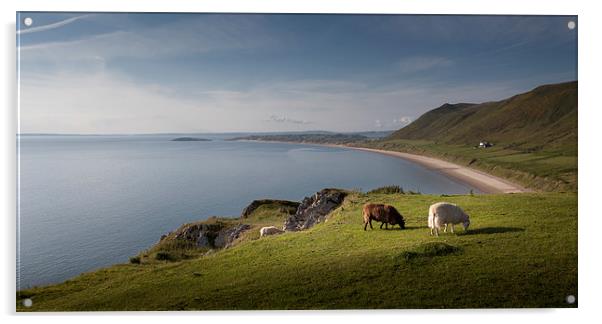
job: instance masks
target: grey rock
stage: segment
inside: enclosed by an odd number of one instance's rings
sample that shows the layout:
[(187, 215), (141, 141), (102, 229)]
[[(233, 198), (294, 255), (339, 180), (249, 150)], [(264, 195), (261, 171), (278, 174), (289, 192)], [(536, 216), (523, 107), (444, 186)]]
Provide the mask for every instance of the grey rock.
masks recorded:
[(252, 227), (247, 224), (240, 224), (232, 226), (227, 226), (223, 223), (218, 222), (214, 224), (189, 224), (181, 227), (175, 234), (175, 239), (195, 242), (197, 247), (211, 249), (228, 247), (244, 232), (250, 229)]
[(296, 213), (292, 215), (284, 222), (284, 231), (297, 231), (307, 229), (326, 220), (328, 214), (342, 204), (347, 193), (338, 189), (324, 189), (307, 198), (306, 196), (299, 206)]
[(252, 227), (247, 224), (239, 224), (237, 226), (220, 231), (214, 242), (214, 246), (217, 248), (222, 248), (231, 246), (234, 241), (239, 238), (242, 233), (250, 229)]

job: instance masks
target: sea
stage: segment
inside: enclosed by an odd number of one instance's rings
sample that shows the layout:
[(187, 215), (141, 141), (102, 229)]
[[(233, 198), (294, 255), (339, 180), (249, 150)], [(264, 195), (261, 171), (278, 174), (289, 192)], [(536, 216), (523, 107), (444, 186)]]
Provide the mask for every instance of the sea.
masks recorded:
[(17, 290), (61, 282), (85, 272), (119, 263), (127, 263), (128, 259), (157, 242), (161, 236), (185, 223), (205, 219), (211, 216), (239, 216), (243, 208), (255, 199), (270, 198), (299, 201), (324, 188), (331, 187), (367, 191), (384, 185), (401, 185), (403, 189), (428, 194), (464, 194), (476, 189), (409, 161), (381, 154), (343, 148), (312, 145), (228, 140), (234, 134), (205, 134), (198, 136), (212, 141), (171, 141), (184, 135), (22, 135), (18, 137), (17, 222)]

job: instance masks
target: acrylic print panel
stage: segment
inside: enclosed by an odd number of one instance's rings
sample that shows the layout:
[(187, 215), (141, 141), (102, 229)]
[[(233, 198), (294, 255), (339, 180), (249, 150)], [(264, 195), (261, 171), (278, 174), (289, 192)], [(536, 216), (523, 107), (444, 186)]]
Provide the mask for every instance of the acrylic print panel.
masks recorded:
[(19, 115), (18, 146), (17, 311), (236, 310), (577, 307), (577, 16), (230, 14), (21, 12), (17, 13)]

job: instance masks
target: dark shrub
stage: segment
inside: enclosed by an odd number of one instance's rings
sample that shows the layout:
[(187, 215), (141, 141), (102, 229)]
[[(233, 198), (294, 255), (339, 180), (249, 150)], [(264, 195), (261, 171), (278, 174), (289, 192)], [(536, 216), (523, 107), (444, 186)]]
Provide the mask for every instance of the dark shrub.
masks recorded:
[(398, 269), (400, 265), (400, 261), (411, 262), (415, 262), (422, 263), (422, 261), (427, 261), (434, 257), (444, 256), (459, 253), (462, 251), (460, 248), (444, 243), (438, 242), (431, 242), (420, 245), (412, 251), (405, 251), (400, 254), (396, 257), (396, 263), (395, 268)]
[(133, 264), (139, 264), (141, 263), (141, 259), (140, 256), (134, 256), (129, 258), (129, 262)]
[(455, 253), (459, 251), (460, 249), (454, 246), (445, 243), (439, 242), (429, 242), (431, 243), (426, 243), (418, 247), (417, 252), (423, 256), (427, 257), (442, 256)]
[(404, 191), (402, 187), (397, 185), (392, 185), (388, 186), (385, 186), (374, 189), (368, 192), (368, 194), (394, 194), (398, 193), (400, 194), (404, 194)]
[(156, 260), (163, 261), (171, 261), (175, 260), (174, 256), (170, 253), (165, 251), (160, 251), (156, 253), (155, 258)]

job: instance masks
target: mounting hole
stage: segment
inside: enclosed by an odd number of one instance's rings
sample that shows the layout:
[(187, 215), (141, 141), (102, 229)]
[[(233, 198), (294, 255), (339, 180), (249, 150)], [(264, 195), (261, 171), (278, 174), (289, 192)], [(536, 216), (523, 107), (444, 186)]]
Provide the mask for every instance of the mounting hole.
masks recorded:
[(26, 17), (23, 21), (24, 24), (29, 27), (30, 26), (33, 24), (33, 19), (29, 17)]
[(567, 25), (568, 29), (572, 30), (575, 29), (576, 25), (575, 21), (569, 21)]
[(30, 298), (27, 298), (23, 300), (22, 303), (24, 307), (28, 307), (28, 308), (32, 306), (33, 302)]
[(569, 304), (574, 304), (576, 300), (576, 297), (573, 295), (568, 295), (566, 298), (566, 302)]

